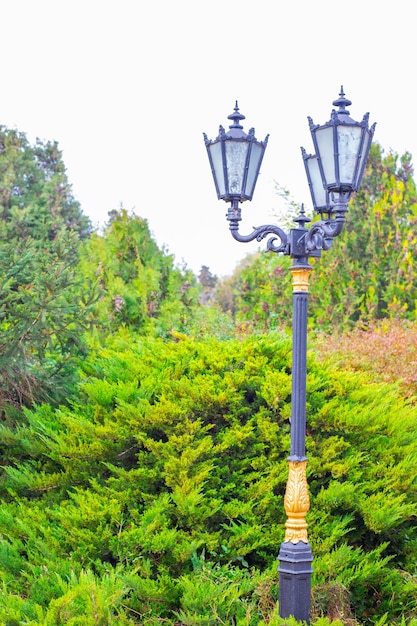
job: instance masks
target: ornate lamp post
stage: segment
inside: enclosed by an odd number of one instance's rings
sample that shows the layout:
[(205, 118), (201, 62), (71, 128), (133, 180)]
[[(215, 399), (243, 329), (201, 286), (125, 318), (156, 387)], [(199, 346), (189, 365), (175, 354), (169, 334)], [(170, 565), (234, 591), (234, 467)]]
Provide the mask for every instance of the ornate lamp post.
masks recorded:
[(346, 98), (342, 87), (329, 121), (322, 125), (316, 125), (308, 118), (315, 151), (312, 155), (301, 149), (314, 208), (319, 218), (306, 228), (311, 220), (305, 215), (303, 207), (295, 221), (297, 226), (286, 233), (276, 225), (264, 225), (257, 227), (248, 235), (240, 235), (241, 203), (252, 198), (268, 139), (257, 141), (252, 128), (247, 135), (240, 123), (245, 118), (239, 111), (237, 101), (234, 111), (228, 118), (233, 122), (227, 132), (221, 125), (218, 136), (214, 141), (204, 137), (218, 198), (230, 203), (227, 218), (232, 237), (240, 242), (261, 241), (269, 235), (266, 246), (269, 251), (289, 255), (294, 262), (290, 269), (293, 279), (292, 380), (291, 421), (291, 447), (289, 459), (289, 472), (284, 503), (287, 516), (285, 537), (278, 556), (280, 577), (279, 610), (283, 619), (292, 615), (298, 620), (310, 623), (310, 599), (312, 564), (313, 557), (307, 534), (307, 525), (305, 518), (309, 508), (309, 499), (306, 472), (307, 459), (305, 447), (306, 433), (306, 389), (307, 319), (309, 276), (312, 269), (308, 257), (319, 257), (322, 251), (330, 248), (334, 238), (343, 231), (350, 195), (359, 189), (375, 127), (368, 128), (369, 113), (359, 122), (354, 121), (346, 108), (352, 104)]

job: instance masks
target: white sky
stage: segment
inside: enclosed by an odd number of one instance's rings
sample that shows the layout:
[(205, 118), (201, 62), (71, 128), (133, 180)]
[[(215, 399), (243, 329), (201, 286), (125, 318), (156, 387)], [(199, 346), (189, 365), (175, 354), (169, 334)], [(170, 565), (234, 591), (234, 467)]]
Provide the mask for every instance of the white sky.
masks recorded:
[(220, 123), (226, 127), (236, 99), (245, 117), (244, 130), (254, 126), (258, 140), (271, 134), (252, 204), (245, 202), (242, 232), (269, 221), (280, 205), (273, 181), (288, 189), (297, 202), (311, 203), (299, 146), (312, 151), (307, 115), (320, 124), (328, 120), (342, 83), (347, 97), (352, 100), (351, 116), (358, 121), (369, 110), (371, 123), (377, 121), (375, 138), (386, 151), (417, 153), (417, 134), (414, 111), (416, 92), (416, 31), (413, 0), (351, 0), (336, 2), (329, 0), (158, 0), (0, 0), (0, 57), (1, 61), (0, 124), (27, 133), (29, 139), (56, 140), (61, 148), (74, 194), (95, 224), (104, 224), (109, 211), (122, 206), (147, 219), (156, 241), (197, 273), (203, 263), (219, 276), (231, 273), (238, 261), (260, 244), (240, 244), (231, 239), (225, 215), (227, 204), (217, 201), (202, 135), (203, 131), (214, 140)]

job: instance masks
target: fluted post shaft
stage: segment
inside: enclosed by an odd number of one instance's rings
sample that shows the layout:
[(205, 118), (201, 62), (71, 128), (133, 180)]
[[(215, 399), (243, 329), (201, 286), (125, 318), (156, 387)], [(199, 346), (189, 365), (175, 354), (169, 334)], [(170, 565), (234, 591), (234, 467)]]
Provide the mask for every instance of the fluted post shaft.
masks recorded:
[(308, 311), (308, 283), (311, 266), (301, 262), (294, 265), (291, 269), (293, 280), (293, 322), (292, 353), (292, 397), (291, 420), (291, 450), (289, 460), (289, 473), (284, 502), (287, 517), (285, 538), (278, 554), (280, 578), (279, 611), (281, 617), (286, 618), (293, 616), (298, 620), (310, 624), (310, 600), (311, 578), (313, 557), (307, 534), (307, 525), (305, 518), (310, 506), (306, 473), (307, 459), (305, 455), (306, 423), (307, 331)]

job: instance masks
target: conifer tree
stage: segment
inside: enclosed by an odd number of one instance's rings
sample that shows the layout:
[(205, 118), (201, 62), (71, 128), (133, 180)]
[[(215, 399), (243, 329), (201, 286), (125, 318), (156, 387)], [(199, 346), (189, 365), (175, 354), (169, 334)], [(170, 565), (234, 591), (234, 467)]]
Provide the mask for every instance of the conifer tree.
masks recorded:
[(181, 269), (175, 266), (174, 256), (159, 248), (152, 236), (146, 220), (122, 207), (109, 213), (109, 221), (102, 233), (94, 233), (82, 247), (80, 263), (80, 272), (87, 280), (99, 282), (101, 293), (92, 315), (92, 321), (103, 333), (113, 332), (122, 326), (131, 327), (142, 332), (150, 332), (156, 328), (163, 334), (172, 328), (178, 326), (179, 320), (184, 319), (198, 301), (199, 291), (194, 274), (186, 268)]
[(89, 220), (82, 214), (79, 203), (74, 199), (67, 177), (61, 153), (55, 141), (44, 143), (39, 140), (32, 146), (25, 134), (0, 126), (0, 412), (11, 406), (29, 405), (37, 399), (64, 399), (71, 369), (68, 364), (81, 348), (80, 333), (84, 325), (83, 316), (89, 296), (86, 287), (80, 290), (75, 271), (80, 240), (88, 236), (90, 229)]

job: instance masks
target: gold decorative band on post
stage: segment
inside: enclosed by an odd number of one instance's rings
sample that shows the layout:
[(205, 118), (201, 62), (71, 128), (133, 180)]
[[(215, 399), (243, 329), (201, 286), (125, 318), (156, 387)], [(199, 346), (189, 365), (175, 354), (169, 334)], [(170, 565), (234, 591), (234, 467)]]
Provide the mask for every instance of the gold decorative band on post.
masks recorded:
[(289, 461), (289, 473), (284, 502), (285, 510), (288, 518), (286, 524), (285, 542), (291, 542), (295, 544), (301, 542), (308, 543), (307, 528), (307, 524), (305, 518), (310, 506), (308, 487), (306, 477), (306, 470), (307, 460), (303, 461)]
[(293, 292), (309, 292), (309, 276), (312, 269), (311, 267), (298, 267), (297, 266), (290, 268), (293, 279)]

